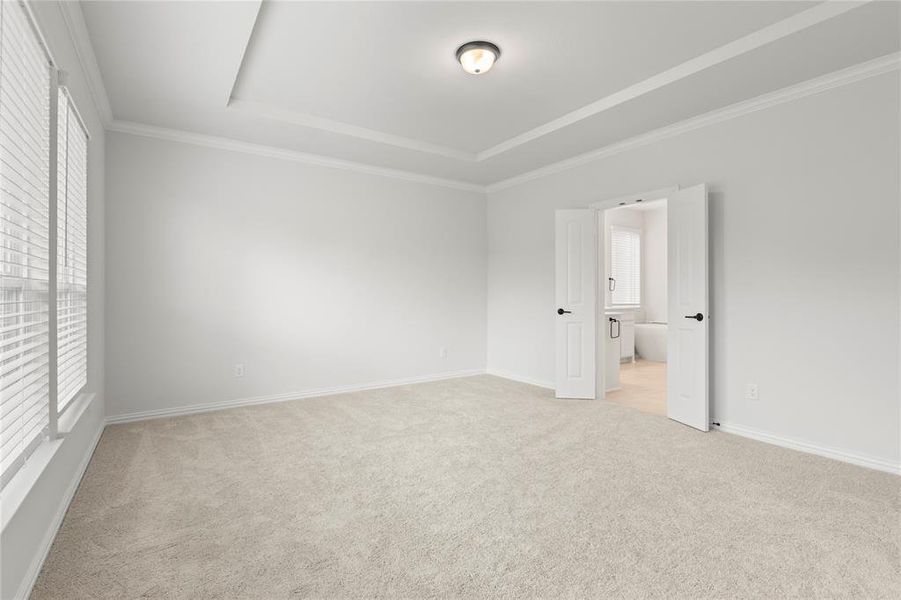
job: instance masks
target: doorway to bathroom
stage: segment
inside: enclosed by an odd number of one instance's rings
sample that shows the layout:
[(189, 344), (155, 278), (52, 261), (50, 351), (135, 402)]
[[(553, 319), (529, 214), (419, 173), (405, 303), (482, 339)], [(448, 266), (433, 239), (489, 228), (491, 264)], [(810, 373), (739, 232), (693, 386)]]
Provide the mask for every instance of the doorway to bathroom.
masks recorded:
[[(707, 185), (668, 188), (594, 203), (587, 208), (559, 209), (555, 211), (555, 397), (562, 398), (606, 399), (608, 387), (614, 392), (625, 389), (622, 383), (634, 375), (636, 382), (652, 385), (648, 370), (656, 366), (659, 375), (665, 374), (665, 414), (669, 418), (702, 431), (710, 429), (709, 411), (708, 216)], [(664, 199), (666, 203), (666, 326), (647, 317), (640, 270), (625, 271), (617, 282), (608, 280), (606, 211)], [(621, 369), (625, 357), (649, 358), (653, 353), (651, 344), (641, 351), (647, 333), (665, 333), (665, 366), (628, 361), (627, 369)], [(641, 264), (641, 234), (617, 236), (623, 243), (626, 257)], [(628, 339), (624, 347), (620, 340), (625, 332)], [(606, 288), (610, 291), (610, 306), (606, 301)], [(648, 398), (633, 385), (632, 391)], [(640, 341), (635, 346), (636, 331)]]
[(666, 415), (667, 369), (667, 199), (648, 200), (638, 199), (634, 202), (605, 209), (596, 221), (600, 229), (597, 236), (605, 245), (603, 262), (599, 261), (599, 277), (604, 289), (603, 314), (599, 316), (605, 325), (604, 338), (605, 347), (603, 368), (607, 400), (653, 414)]

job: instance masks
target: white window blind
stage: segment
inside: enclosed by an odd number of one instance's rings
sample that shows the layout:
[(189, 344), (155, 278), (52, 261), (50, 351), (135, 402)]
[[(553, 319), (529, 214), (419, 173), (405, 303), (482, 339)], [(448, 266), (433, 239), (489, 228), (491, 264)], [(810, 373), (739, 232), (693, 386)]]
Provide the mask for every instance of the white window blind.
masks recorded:
[(48, 59), (24, 7), (16, 2), (0, 2), (0, 227), (0, 268), (0, 384), (2, 391), (0, 404), (0, 484), (5, 484), (44, 437), (49, 420), (49, 172), (50, 75)]
[(60, 88), (58, 104), (57, 215), (57, 301), (58, 411), (62, 413), (87, 382), (87, 233), (87, 136), (65, 88)]
[(615, 226), (611, 227), (610, 252), (611, 277), (615, 280), (614, 287), (610, 295), (612, 305), (639, 305), (641, 297), (641, 258), (640, 235), (637, 230)]

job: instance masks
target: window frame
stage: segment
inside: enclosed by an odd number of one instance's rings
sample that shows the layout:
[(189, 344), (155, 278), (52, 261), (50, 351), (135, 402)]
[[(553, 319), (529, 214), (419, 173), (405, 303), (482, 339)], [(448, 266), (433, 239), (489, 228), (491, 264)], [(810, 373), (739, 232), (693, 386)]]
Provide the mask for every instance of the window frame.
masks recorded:
[[(21, 368), (5, 365), (4, 390), (19, 390), (9, 396), (3, 440), (8, 446), (1, 460), (0, 488), (6, 488), (42, 444), (51, 430), (50, 372), (50, 289), (51, 249), (54, 236), (50, 227), (50, 215), (53, 141), (51, 136), (52, 98), (55, 93), (52, 59), (29, 6), (23, 2), (8, 2), (0, 6), (0, 42), (6, 49), (0, 69), (5, 83), (13, 82), (4, 91), (4, 118), (12, 125), (4, 133), (3, 187), (8, 179), (22, 194), (12, 193), (4, 199), (4, 221), (12, 224), (23, 233), (22, 241), (17, 243), (11, 229), (0, 232), (5, 264), (19, 267), (21, 273), (3, 277), (3, 297), (9, 289), (14, 309), (5, 307), (1, 317), (15, 321), (6, 332), (13, 334), (0, 344), (8, 357), (18, 356)], [(28, 316), (46, 316), (46, 333), (40, 331), (32, 341), (21, 336), (31, 327)], [(35, 236), (45, 239), (46, 249), (37, 245)], [(20, 214), (26, 223), (15, 223), (13, 213)], [(47, 277), (32, 277), (31, 271), (45, 272)], [(38, 158), (40, 163), (25, 164)], [(28, 292), (38, 292), (29, 299)], [(46, 285), (46, 301), (42, 291)], [(41, 93), (34, 94), (38, 85)], [(21, 262), (13, 259), (18, 254)]]
[[(90, 183), (88, 178), (91, 134), (67, 85), (67, 74), (59, 68), (42, 33), (31, 7), (26, 0), (4, 2), (0, 10), (21, 10), (27, 25), (27, 29), (42, 52), (42, 63), (47, 68), (48, 102), (41, 110), (48, 110), (47, 154), (46, 206), (30, 209), (48, 222), (47, 234), (48, 256), (47, 308), (48, 320), (47, 350), (49, 377), (47, 407), (41, 407), (38, 413), (46, 411), (48, 422), (41, 432), (27, 448), (17, 449), (8, 471), (0, 474), (0, 491), (8, 489), (32, 458), (45, 443), (60, 438), (59, 417), (71, 406), (81, 404), (80, 400), (87, 395), (89, 347), (88, 330), (90, 301), (88, 236)], [(84, 336), (84, 382), (60, 409), (59, 403), (58, 322), (59, 203), (62, 198), (59, 192), (59, 123), (61, 96), (65, 99), (68, 120), (73, 115), (84, 136), (84, 233), (84, 289), (85, 293)], [(12, 130), (12, 134), (21, 137), (21, 128)], [(20, 375), (14, 382), (23, 381)]]
[[(59, 72), (57, 84), (57, 125), (59, 120), (59, 115), (62, 109), (58, 101), (63, 97), (67, 100), (66, 110), (71, 111), (67, 119), (74, 115), (77, 125), (85, 135), (85, 179), (84, 183), (85, 217), (84, 223), (85, 239), (85, 342), (85, 381), (60, 407), (59, 386), (59, 366), (57, 362), (56, 372), (56, 393), (57, 419), (68, 410), (87, 389), (87, 337), (89, 297), (87, 248), (88, 222), (88, 212), (87, 208), (89, 188), (88, 169), (88, 154), (91, 135), (67, 86), (67, 75), (63, 72)], [(56, 193), (56, 200), (53, 205), (56, 212), (57, 227), (56, 232), (56, 252), (53, 256), (54, 268), (56, 272), (54, 310), (56, 314), (57, 325), (52, 334), (57, 343), (56, 359), (59, 359), (58, 344), (59, 326), (58, 322), (59, 310), (59, 266), (58, 262), (59, 254), (59, 215), (60, 201), (63, 197), (57, 188)], [(56, 170), (58, 176), (60, 166), (58, 158), (58, 135), (59, 127), (56, 128), (57, 161)], [(65, 199), (68, 204), (69, 197), (66, 192)], [(67, 150), (67, 170), (69, 155)]]
[(613, 244), (614, 231), (620, 231), (627, 232), (636, 236), (638, 241), (637, 264), (638, 265), (636, 278), (638, 283), (638, 287), (637, 302), (614, 302), (613, 296), (614, 292), (607, 288), (607, 295), (606, 308), (617, 308), (640, 309), (642, 305), (642, 295), (643, 291), (642, 278), (643, 274), (642, 237), (642, 229), (625, 225), (611, 224), (609, 227), (609, 234), (606, 242), (609, 261), (609, 270), (608, 277), (613, 278), (614, 265)]

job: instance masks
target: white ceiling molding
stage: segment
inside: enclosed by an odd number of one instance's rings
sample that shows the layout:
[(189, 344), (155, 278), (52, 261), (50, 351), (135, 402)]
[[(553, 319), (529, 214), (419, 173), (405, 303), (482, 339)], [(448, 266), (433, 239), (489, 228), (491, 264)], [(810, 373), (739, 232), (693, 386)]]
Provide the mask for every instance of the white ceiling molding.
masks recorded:
[(870, 1), (864, 0), (859, 2), (825, 2), (719, 47), (583, 107), (505, 141), (477, 154), (479, 161), (501, 154), (524, 144), (656, 90), (709, 68), (847, 12)]
[(60, 11), (68, 31), (95, 106), (99, 114), (102, 124), (106, 129), (113, 121), (113, 115), (108, 97), (86, 25), (81, 7), (79, 2), (58, 1), (57, 5)]
[(223, 137), (206, 135), (131, 122), (115, 120), (107, 127), (108, 131), (208, 147), (224, 150), (292, 161), (329, 168), (334, 168), (414, 182), (472, 192), (485, 193), (485, 186), (469, 182), (448, 179), (339, 159), (237, 140)]
[(231, 98), (228, 104), (228, 108), (247, 113), (254, 116), (335, 133), (424, 153), (470, 162), (476, 162), (476, 154), (397, 135), (387, 133), (329, 119), (270, 106), (256, 102)]
[(226, 98), (226, 107), (231, 104), (235, 88), (241, 73), (251, 40), (252, 40), (259, 20), (262, 7), (262, 0), (259, 0), (253, 20), (250, 26), (242, 48), (241, 56), (235, 71), (235, 75), (233, 79)]
[(482, 162), (552, 133), (727, 61), (826, 21), (867, 3), (872, 0), (856, 0), (845, 2), (827, 1), (733, 41), (550, 121), (476, 153), (468, 152), (304, 113), (272, 107), (262, 103), (235, 98), (231, 95), (239, 78), (260, 12), (258, 12), (248, 40), (230, 93), (228, 106), (255, 116), (407, 149), (468, 162)]
[(894, 53), (744, 101), (694, 117), (561, 161), (488, 185), (485, 190), (489, 193), (512, 187), (529, 181), (548, 176), (582, 165), (685, 133), (765, 109), (896, 70), (901, 69), (901, 53)]
[(555, 174), (582, 165), (751, 113), (897, 70), (901, 67), (901, 53), (894, 53), (719, 109), (637, 136), (485, 186), (475, 183), (436, 177), (405, 171), (381, 167), (231, 139), (123, 121), (113, 121), (106, 129), (111, 131), (281, 159), (332, 168), (336, 168), (431, 185), (481, 193), (491, 193)]
[(245, 42), (235, 77), (229, 91), (226, 104), (227, 108), (245, 113), (257, 117), (306, 127), (420, 152), (468, 162), (475, 162), (477, 158), (476, 153), (464, 151), (416, 139), (384, 132), (322, 117), (272, 106), (258, 102), (236, 98), (234, 94), (244, 66), (247, 54), (253, 41), (262, 10), (262, 0), (260, 0), (257, 11)]
[[(247, 142), (232, 138), (193, 133), (114, 119), (82, 11), (78, 2), (57, 1), (57, 5), (63, 17), (96, 107), (107, 130), (272, 157), (473, 192), (494, 192), (716, 123), (883, 73), (899, 69), (899, 54), (895, 53), (700, 115), (486, 185), (457, 179), (450, 179), (266, 145)], [(480, 162), (624, 103), (706, 69), (833, 18), (865, 4), (871, 0), (859, 0), (851, 2), (824, 2), (685, 62), (481, 152), (474, 153), (253, 102), (228, 97), (226, 105), (231, 109), (274, 120), (323, 130), (469, 163)], [(261, 0), (252, 24), (248, 19), (247, 37), (237, 65), (230, 92), (234, 90), (259, 17)]]

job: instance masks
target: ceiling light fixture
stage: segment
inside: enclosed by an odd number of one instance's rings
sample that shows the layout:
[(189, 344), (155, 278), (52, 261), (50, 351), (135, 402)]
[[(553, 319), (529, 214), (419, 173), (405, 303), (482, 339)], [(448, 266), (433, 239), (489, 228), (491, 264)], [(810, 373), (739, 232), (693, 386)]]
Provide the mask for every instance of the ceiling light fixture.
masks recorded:
[(462, 45), (456, 50), (456, 57), (464, 70), (468, 73), (478, 75), (489, 71), (500, 56), (500, 50), (497, 45), (484, 41), (473, 41)]

